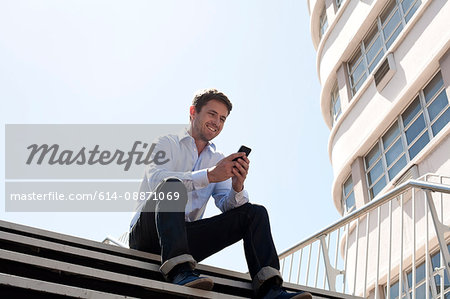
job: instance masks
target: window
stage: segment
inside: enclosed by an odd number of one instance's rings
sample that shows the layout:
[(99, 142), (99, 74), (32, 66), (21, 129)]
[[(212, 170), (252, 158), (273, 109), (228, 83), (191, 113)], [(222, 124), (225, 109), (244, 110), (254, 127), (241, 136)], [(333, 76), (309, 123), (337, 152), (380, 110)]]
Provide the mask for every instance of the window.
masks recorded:
[(380, 33), (379, 34), (378, 29), (375, 25), (367, 37), (364, 40), (364, 45), (365, 55), (367, 62), (368, 70), (370, 74), (381, 59), (384, 54), (382, 40)]
[(381, 31), (385, 40), (386, 48), (389, 48), (390, 46), (402, 30), (404, 25), (402, 21), (402, 17), (399, 6), (397, 5), (396, 1), (391, 1), (387, 7), (384, 11), (380, 16)]
[[(426, 296), (426, 288), (425, 277), (426, 279), (425, 263), (421, 263), (420, 265), (416, 267), (416, 271), (415, 275), (416, 281), (415, 294), (416, 292), (416, 298), (425, 298)], [(407, 282), (408, 292), (411, 298), (411, 296), (413, 287), (412, 278), (413, 274), (412, 269), (407, 272)], [(430, 291), (430, 295), (429, 298), (432, 298), (431, 293)]]
[(382, 138), (384, 153), (386, 161), (386, 165), (388, 177), (389, 181), (393, 179), (406, 165), (406, 154), (404, 153), (404, 149), (399, 128), (398, 123), (394, 123), (392, 126), (385, 134)]
[(321, 38), (325, 32), (328, 26), (328, 24), (326, 12), (326, 8), (323, 8), (322, 12), (320, 16), (320, 28), (319, 37)]
[[(432, 269), (430, 269), (430, 273), (435, 278), (430, 280), (429, 298), (433, 298), (431, 291), (432, 287), (431, 285), (433, 282), (436, 287), (437, 295), (440, 299), (441, 291), (441, 287), (442, 283), (444, 286), (443, 290), (445, 299), (450, 299), (450, 285), (448, 277), (446, 271), (444, 271), (444, 277), (441, 277), (437, 271), (433, 273), (434, 269), (442, 267), (440, 256), (440, 251), (439, 251), (431, 256), (431, 261)], [(421, 262), (416, 268), (415, 276), (416, 280), (415, 291), (416, 298), (426, 298), (426, 275), (425, 262)], [(406, 272), (407, 281), (404, 283), (402, 293), (402, 298), (412, 298), (412, 289), (413, 285), (412, 276), (412, 268)], [(399, 285), (398, 281), (390, 286), (390, 299), (394, 299), (399, 298)], [(387, 293), (387, 287), (385, 287), (385, 298)], [(448, 245), (448, 250), (450, 250), (450, 245)], [(407, 291), (409, 296), (406, 296), (406, 292)]]
[(352, 176), (350, 175), (343, 185), (343, 189), (342, 187), (343, 193), (342, 201), (343, 207), (344, 209), (347, 213), (352, 211), (355, 207), (355, 200), (354, 196), (353, 187)]
[[(425, 298), (426, 296), (425, 292), (426, 288), (425, 277), (425, 263), (421, 263), (416, 269), (416, 283), (415, 292), (416, 298)], [(412, 270), (407, 271), (407, 282), (404, 282), (402, 293), (402, 299), (408, 298), (412, 298)], [(390, 299), (394, 299), (399, 298), (399, 281), (390, 286)], [(406, 291), (410, 294), (406, 297)], [(428, 298), (432, 298), (431, 291), (430, 292), (430, 297)]]
[(422, 0), (391, 0), (387, 6), (378, 17), (367, 35), (363, 40), (348, 63), (348, 71), (350, 80), (352, 95), (356, 93), (369, 75), (373, 71), (380, 61), (417, 9)]
[(406, 24), (410, 20), (412, 16), (420, 5), (421, 4), (420, 0), (402, 0), (401, 3), (402, 8), (405, 18)]
[(402, 115), (402, 119), (405, 130), (406, 139), (407, 141), (409, 154), (411, 158), (414, 158), (418, 153), (429, 141), (429, 136), (425, 122), (424, 112), (421, 106), (419, 95)]
[(383, 189), (387, 182), (382, 162), (382, 156), (380, 148), (379, 141), (372, 149), (369, 153), (365, 158), (366, 172), (366, 176), (368, 184), (369, 190), (369, 194), (371, 200)]
[(387, 183), (394, 178), (407, 163), (407, 159), (404, 150), (403, 142), (399, 125), (397, 120), (380, 139), (365, 158), (366, 174), (368, 182), (370, 199), (372, 199), (385, 187)]
[(401, 116), (407, 143), (409, 156), (412, 160), (428, 142), (450, 121), (450, 115), (449, 104), (443, 84), (442, 74), (439, 71), (434, 77), (419, 94)]
[(365, 81), (368, 75), (365, 64), (364, 58), (360, 50), (358, 50), (348, 64), (350, 80), (350, 83), (353, 96)]
[(331, 114), (333, 122), (333, 126), (337, 121), (338, 119), (341, 114), (341, 105), (340, 101), (339, 92), (337, 84), (335, 84), (335, 86), (332, 91), (331, 94)]
[(446, 94), (441, 73), (439, 71), (433, 78), (419, 93), (412, 102), (377, 142), (364, 158), (365, 164), (367, 184), (369, 189), (369, 196), (372, 200), (386, 185), (390, 181), (424, 148), (433, 137), (437, 135), (442, 128), (450, 121), (450, 114), (449, 103)]
[[(441, 293), (441, 289), (445, 291), (444, 298), (446, 299), (450, 299), (450, 283), (449, 278), (446, 271), (442, 271), (444, 272), (444, 276), (443, 277), (437, 272), (433, 273), (434, 278), (434, 282), (436, 286), (437, 293), (439, 294)], [(436, 253), (436, 254), (432, 256), (431, 261), (433, 269), (440, 268), (444, 267), (444, 262), (441, 258), (440, 251)], [(448, 250), (450, 251), (450, 243), (448, 246)], [(441, 288), (442, 284), (445, 287)]]

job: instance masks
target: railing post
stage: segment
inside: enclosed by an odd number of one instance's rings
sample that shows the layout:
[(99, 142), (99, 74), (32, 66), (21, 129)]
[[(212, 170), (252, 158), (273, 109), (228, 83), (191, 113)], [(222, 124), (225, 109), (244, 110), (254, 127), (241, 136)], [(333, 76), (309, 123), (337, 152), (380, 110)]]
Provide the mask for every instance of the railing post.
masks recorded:
[(317, 288), (318, 279), (319, 269), (320, 257), (321, 253), (320, 246), (321, 248), (321, 244), (319, 241), (317, 249), (317, 258), (316, 263), (315, 276), (314, 287)]
[(387, 271), (388, 269), (387, 278), (387, 284), (386, 288), (387, 288), (386, 294), (386, 298), (390, 299), (391, 298), (390, 291), (391, 276), (392, 252), (392, 241), (393, 243), (392, 236), (392, 200), (390, 200), (388, 205), (389, 209), (389, 242), (388, 261), (388, 266)]
[(356, 290), (357, 275), (358, 263), (358, 259), (359, 253), (358, 255), (359, 245), (359, 218), (357, 218), (356, 221), (356, 237), (355, 262), (355, 272), (353, 284), (353, 289), (352, 294), (354, 297)]
[(399, 277), (399, 291), (398, 298), (403, 298), (403, 232), (404, 228), (403, 225), (404, 215), (403, 198), (403, 194), (400, 194), (400, 205), (401, 209), (400, 226), (400, 258)]
[(305, 285), (308, 286), (309, 279), (310, 265), (311, 258), (312, 244), (309, 244), (311, 245), (307, 245), (309, 246), (309, 250), (308, 255), (307, 263), (306, 278)]
[(303, 253), (303, 248), (300, 249), (299, 262), (297, 275), (297, 279), (296, 283), (299, 284), (300, 278), (301, 268)]
[(428, 196), (425, 192), (425, 197), (426, 197), (424, 201), (425, 205), (425, 212), (426, 232), (425, 253), (425, 278), (426, 276), (425, 285), (425, 290), (426, 288), (425, 296), (426, 294), (425, 299), (429, 299), (429, 291), (431, 278), (430, 274), (430, 270), (431, 266), (429, 262), (430, 253), (429, 242), (430, 238), (429, 237), (429, 207)]
[(413, 237), (412, 252), (412, 298), (415, 299), (416, 297), (416, 229), (415, 202), (415, 188), (412, 188), (411, 194), (412, 214)]
[(444, 262), (445, 269), (447, 272), (448, 277), (450, 277), (450, 256), (444, 236), (445, 233), (450, 231), (450, 227), (447, 226), (440, 222), (438, 217), (434, 203), (432, 199), (431, 192), (430, 190), (425, 190), (426, 201), (427, 200), (435, 230), (439, 244), (442, 258), (443, 258)]
[(337, 275), (342, 274), (342, 272), (333, 267), (330, 262), (328, 250), (328, 247), (325, 240), (325, 235), (323, 235), (319, 237), (323, 254), (325, 267), (326, 274), (329, 288), (332, 291), (336, 291), (336, 279)]
[(290, 266), (289, 269), (288, 282), (291, 282), (291, 279), (292, 269), (294, 257), (294, 253), (292, 253), (291, 256)]
[[(347, 222), (345, 232), (346, 230), (345, 243), (344, 264), (343, 277), (343, 291), (344, 295), (346, 292), (347, 286), (346, 288), (347, 280), (347, 268), (348, 250), (348, 246), (350, 230), (350, 226)], [(347, 290), (350, 291), (350, 289)]]
[(377, 212), (377, 256), (376, 263), (377, 261), (376, 269), (376, 273), (375, 290), (374, 299), (379, 299), (379, 282), (380, 254), (380, 249), (381, 229), (381, 207), (378, 207)]

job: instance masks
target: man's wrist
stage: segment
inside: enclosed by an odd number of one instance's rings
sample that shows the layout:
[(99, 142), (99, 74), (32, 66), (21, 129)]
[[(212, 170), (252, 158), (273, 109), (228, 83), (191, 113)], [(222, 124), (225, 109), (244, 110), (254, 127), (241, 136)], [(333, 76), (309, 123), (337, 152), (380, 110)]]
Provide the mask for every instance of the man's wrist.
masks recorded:
[(237, 193), (242, 192), (240, 191), (244, 190), (244, 186), (243, 184), (240, 188), (238, 187), (232, 186), (233, 190)]
[(213, 170), (215, 169), (215, 165), (214, 167), (208, 168), (207, 171), (207, 176), (208, 180), (210, 183), (214, 183), (215, 181)]

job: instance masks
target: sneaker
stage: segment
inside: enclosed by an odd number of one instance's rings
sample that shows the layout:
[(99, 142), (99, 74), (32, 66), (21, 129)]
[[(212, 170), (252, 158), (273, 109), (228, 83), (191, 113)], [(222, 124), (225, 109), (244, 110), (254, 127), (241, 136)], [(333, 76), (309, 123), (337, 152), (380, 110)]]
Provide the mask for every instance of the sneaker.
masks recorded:
[(208, 290), (212, 290), (214, 284), (213, 280), (207, 277), (201, 277), (195, 272), (191, 270), (189, 271), (184, 271), (176, 275), (173, 280), (172, 283), (179, 285), (186, 286), (199, 289)]
[(263, 298), (264, 299), (312, 299), (312, 297), (311, 293), (303, 291), (296, 292), (294, 293), (288, 292), (277, 285), (276, 287), (271, 288), (268, 292)]

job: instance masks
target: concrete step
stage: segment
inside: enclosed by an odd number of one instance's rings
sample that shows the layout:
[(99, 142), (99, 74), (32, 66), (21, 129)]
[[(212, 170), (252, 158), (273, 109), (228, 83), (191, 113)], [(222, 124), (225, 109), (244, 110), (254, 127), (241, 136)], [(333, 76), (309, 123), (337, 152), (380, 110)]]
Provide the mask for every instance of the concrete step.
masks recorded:
[[(204, 291), (176, 285), (165, 282), (159, 271), (160, 257), (156, 255), (48, 231), (3, 221), (0, 221), (0, 294), (28, 294), (35, 298), (59, 298), (63, 297), (84, 298), (169, 298), (252, 298), (251, 280), (248, 274), (218, 268), (199, 264), (198, 270), (202, 275), (210, 277), (215, 283), (213, 291)], [(351, 298), (330, 292), (291, 284), (286, 284), (290, 290), (307, 290), (313, 293), (316, 298)]]

